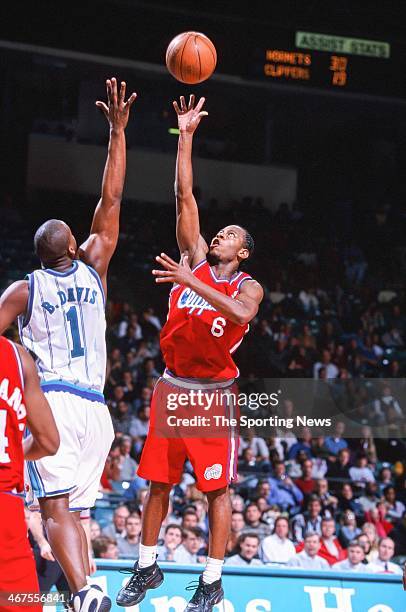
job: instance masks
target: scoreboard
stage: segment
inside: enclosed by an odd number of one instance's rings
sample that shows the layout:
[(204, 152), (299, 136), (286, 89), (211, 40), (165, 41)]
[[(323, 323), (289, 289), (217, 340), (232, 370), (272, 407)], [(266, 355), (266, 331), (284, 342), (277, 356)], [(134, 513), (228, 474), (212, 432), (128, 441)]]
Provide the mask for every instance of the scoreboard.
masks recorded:
[(276, 35), (261, 50), (262, 58), (257, 57), (255, 63), (255, 76), (277, 83), (293, 84), (332, 90), (382, 96), (406, 98), (406, 46), (386, 41), (380, 41), (299, 31), (286, 33), (283, 37)]

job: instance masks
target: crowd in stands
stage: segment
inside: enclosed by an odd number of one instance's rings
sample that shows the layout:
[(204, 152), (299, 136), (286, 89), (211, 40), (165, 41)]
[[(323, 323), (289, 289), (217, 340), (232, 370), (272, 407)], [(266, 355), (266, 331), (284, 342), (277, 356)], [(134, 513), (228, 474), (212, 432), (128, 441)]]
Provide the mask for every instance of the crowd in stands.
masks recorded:
[[(304, 378), (345, 382), (352, 419), (359, 424), (359, 437), (346, 437), (345, 422), (338, 420), (331, 435), (314, 437), (307, 427), (296, 433), (280, 427), (272, 436), (241, 435), (238, 479), (232, 486), (232, 529), (227, 548), (227, 564), (276, 566), (401, 573), (400, 567), (391, 558), (406, 556), (406, 507), (405, 414), (402, 398), (406, 360), (406, 314), (402, 275), (405, 267), (404, 254), (396, 237), (404, 221), (387, 207), (363, 212), (360, 219), (347, 205), (342, 216), (333, 208), (331, 216), (316, 220), (299, 206), (281, 205), (274, 214), (258, 199), (248, 198), (225, 207), (197, 192), (205, 233), (209, 236), (225, 224), (236, 223), (246, 226), (257, 240), (253, 264), (246, 269), (265, 286), (265, 299), (236, 358), (244, 378)], [(113, 516), (94, 510), (91, 531), (95, 557), (137, 559), (143, 503), (149, 484), (137, 476), (137, 467), (148, 428), (152, 390), (163, 369), (158, 337), (166, 315), (167, 291), (156, 288), (150, 278), (153, 256), (163, 251), (176, 257), (172, 209), (161, 205), (151, 216), (151, 205), (138, 204), (125, 211), (118, 253), (112, 265), (108, 309), (108, 368), (105, 395), (112, 416), (116, 435), (101, 482), (101, 494), (116, 501)], [(160, 534), (159, 559), (182, 563), (201, 563), (207, 553), (208, 536), (207, 505), (204, 495), (196, 488), (192, 467), (186, 463), (182, 482), (173, 489), (169, 511)], [(16, 276), (9, 271), (17, 269), (20, 279), (32, 261), (32, 255), (22, 262), (17, 242), (7, 237), (0, 262), (0, 277), (3, 287)], [(283, 415), (296, 415), (300, 408), (290, 398), (283, 399)], [(358, 380), (382, 379), (373, 394)], [(356, 229), (361, 220), (364, 224), (362, 235)]]

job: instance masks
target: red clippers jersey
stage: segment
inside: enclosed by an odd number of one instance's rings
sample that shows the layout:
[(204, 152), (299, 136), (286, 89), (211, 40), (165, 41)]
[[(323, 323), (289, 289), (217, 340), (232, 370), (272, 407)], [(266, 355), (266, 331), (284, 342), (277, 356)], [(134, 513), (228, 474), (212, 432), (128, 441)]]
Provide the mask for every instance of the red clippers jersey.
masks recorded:
[(22, 491), (24, 487), (23, 466), (24, 462), (22, 442), (26, 421), (26, 412), (23, 393), (23, 375), (21, 362), (16, 348), (13, 343), (0, 336), (0, 492), (16, 491)]
[[(242, 326), (232, 322), (214, 308), (204, 299), (189, 288), (175, 284), (170, 293), (168, 319), (161, 332), (161, 348), (166, 366), (170, 372), (179, 377), (205, 379), (217, 379), (228, 380), (236, 377), (239, 373), (231, 354), (237, 349), (249, 328), (248, 324)], [(206, 284), (233, 298), (237, 296), (244, 281), (252, 278), (244, 272), (237, 272), (230, 280), (218, 279), (208, 262), (204, 260), (193, 269), (194, 275)]]

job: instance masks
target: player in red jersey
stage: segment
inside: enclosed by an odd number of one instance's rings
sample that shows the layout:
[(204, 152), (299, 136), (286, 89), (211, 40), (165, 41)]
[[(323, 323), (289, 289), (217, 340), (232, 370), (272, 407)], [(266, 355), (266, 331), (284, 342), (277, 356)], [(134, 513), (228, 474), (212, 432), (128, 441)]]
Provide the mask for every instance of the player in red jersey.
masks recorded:
[(208, 496), (210, 534), (208, 559), (197, 588), (186, 611), (209, 612), (224, 596), (221, 581), (221, 573), (231, 522), (231, 510), (228, 485), (235, 476), (235, 463), (237, 456), (237, 440), (231, 432), (221, 433), (222, 438), (206, 437), (164, 437), (158, 433), (165, 410), (163, 406), (169, 395), (198, 389), (208, 396), (222, 389), (229, 390), (238, 374), (232, 355), (244, 337), (263, 297), (262, 287), (248, 275), (239, 270), (239, 265), (249, 257), (253, 249), (253, 239), (245, 229), (237, 225), (231, 225), (219, 230), (208, 246), (200, 233), (198, 206), (193, 195), (192, 154), (193, 135), (203, 116), (208, 114), (202, 110), (204, 97), (194, 107), (194, 96), (190, 96), (188, 107), (183, 96), (174, 106), (178, 116), (179, 136), (175, 186), (177, 210), (177, 239), (181, 255), (180, 264), (163, 254), (156, 259), (165, 270), (153, 270), (156, 281), (173, 283), (170, 298), (168, 319), (161, 333), (161, 347), (166, 366), (164, 376), (157, 383), (152, 401), (150, 427), (138, 471), (140, 476), (151, 481), (150, 490), (143, 510), (143, 525), (139, 559), (129, 582), (117, 595), (117, 604), (125, 606), (134, 605), (143, 599), (147, 589), (159, 587), (164, 577), (156, 562), (156, 545), (161, 524), (167, 513), (169, 496), (172, 485), (180, 481), (185, 460), (189, 459), (193, 465), (198, 487)]
[[(26, 351), (0, 336), (0, 610), (13, 612), (16, 608), (9, 599), (9, 594), (38, 593), (38, 583), (33, 555), (28, 541), (26, 524), (24, 514), (24, 501), (16, 494), (24, 491), (24, 459), (34, 460), (47, 455), (54, 455), (59, 448), (59, 436), (50, 407), (40, 388), (38, 375), (33, 361)], [(38, 612), (42, 611), (42, 605), (29, 606), (27, 600), (27, 606), (19, 604), (18, 609)], [(23, 439), (26, 422), (32, 434)]]

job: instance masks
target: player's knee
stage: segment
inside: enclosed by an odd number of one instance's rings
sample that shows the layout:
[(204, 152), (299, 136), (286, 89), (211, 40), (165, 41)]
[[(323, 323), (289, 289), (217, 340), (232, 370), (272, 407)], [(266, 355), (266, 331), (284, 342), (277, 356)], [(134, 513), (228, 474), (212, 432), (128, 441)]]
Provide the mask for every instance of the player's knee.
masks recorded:
[(39, 501), (41, 512), (42, 517), (45, 521), (51, 518), (55, 519), (59, 516), (65, 516), (69, 511), (69, 501), (68, 496), (63, 495), (63, 496), (41, 498)]
[(150, 487), (150, 495), (155, 496), (159, 496), (164, 497), (169, 496), (170, 493), (172, 488), (172, 484), (163, 483), (157, 482), (151, 482)]
[(222, 488), (211, 491), (206, 493), (209, 503), (210, 503), (215, 500), (220, 499), (228, 499), (229, 497), (229, 491), (228, 487), (222, 487)]

